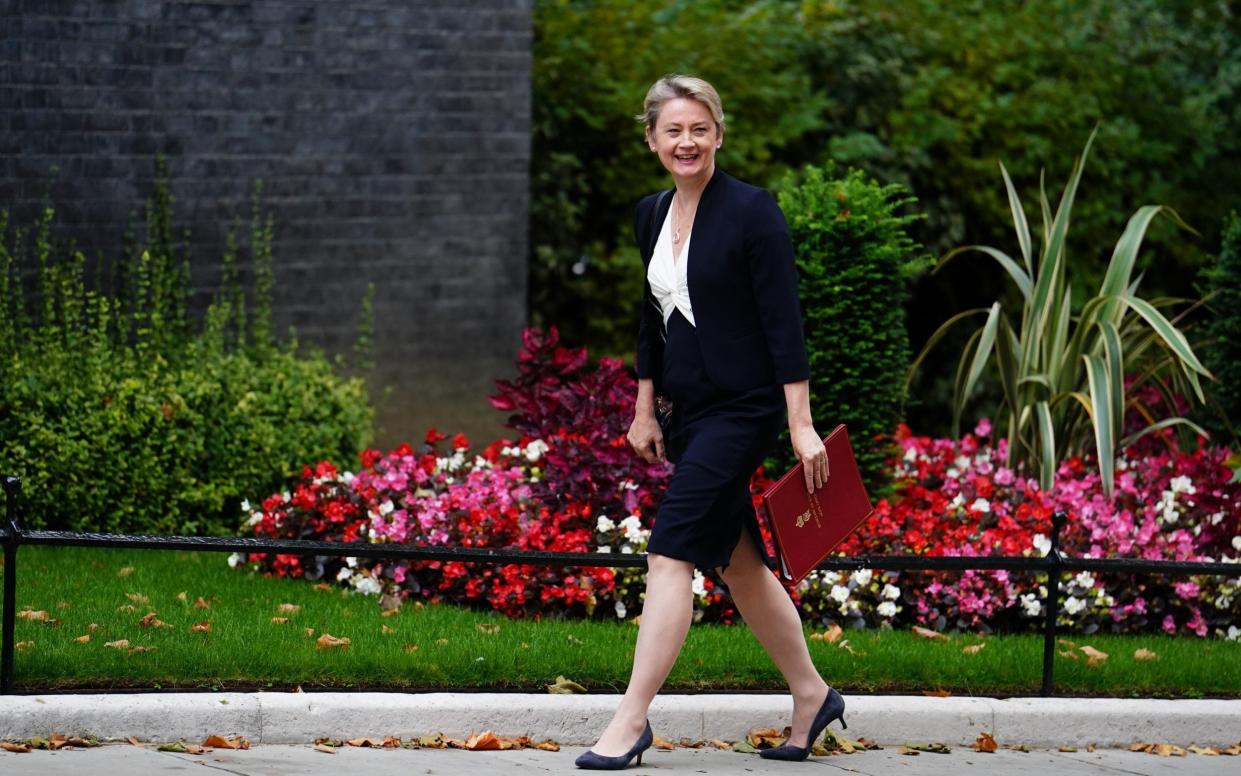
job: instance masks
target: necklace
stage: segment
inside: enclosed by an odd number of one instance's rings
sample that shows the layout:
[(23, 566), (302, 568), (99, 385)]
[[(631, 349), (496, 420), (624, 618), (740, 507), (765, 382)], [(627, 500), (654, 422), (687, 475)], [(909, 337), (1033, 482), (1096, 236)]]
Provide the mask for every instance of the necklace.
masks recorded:
[(678, 212), (675, 213), (676, 217), (673, 224), (673, 235), (672, 235), (674, 244), (679, 244), (681, 237), (681, 224), (684, 220), (684, 215), (680, 212), (679, 199), (674, 199), (674, 204), (679, 205), (674, 209)]

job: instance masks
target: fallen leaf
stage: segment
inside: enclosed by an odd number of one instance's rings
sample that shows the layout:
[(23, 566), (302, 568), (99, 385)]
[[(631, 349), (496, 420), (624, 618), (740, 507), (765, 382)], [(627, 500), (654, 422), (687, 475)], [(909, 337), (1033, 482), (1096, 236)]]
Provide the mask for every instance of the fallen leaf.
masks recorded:
[(1007, 746), (1007, 748), (1013, 751), (1017, 751), (1025, 753), (1031, 752), (1027, 744), (1013, 744)]
[(35, 642), (31, 640), (17, 642), (14, 646), (17, 651), (23, 651), (31, 649), (35, 646)]
[(1134, 659), (1142, 661), (1153, 661), (1158, 660), (1158, 655), (1154, 652), (1145, 648), (1139, 648), (1134, 653)]
[(919, 637), (931, 640), (946, 640), (949, 638), (943, 633), (919, 626), (913, 626), (912, 631)]
[(13, 753), (28, 753), (32, 751), (31, 747), (29, 744), (22, 742), (15, 743), (0, 741), (0, 750), (1, 750)]
[(1086, 751), (1092, 753), (1096, 751), (1096, 745), (1093, 743), (1091, 743), (1087, 745)]
[(204, 746), (231, 749), (249, 749), (251, 745), (249, 741), (243, 737), (239, 736), (234, 736), (231, 740), (218, 735), (211, 735), (201, 743)]
[(741, 753), (754, 754), (758, 752), (758, 751), (748, 740), (744, 739), (734, 743), (731, 747), (733, 751)]
[(385, 736), (381, 745), (385, 748), (399, 748), (401, 745), (401, 741), (399, 737), (389, 736)]
[(191, 632), (211, 633), (212, 629), (212, 625), (211, 621), (202, 621), (191, 624)]
[(143, 593), (125, 593), (126, 597), (135, 604), (145, 604), (149, 603), (149, 597)]
[(652, 743), (655, 748), (662, 750), (671, 750), (675, 748), (674, 744), (664, 739), (657, 735), (654, 735)]
[(1057, 654), (1061, 657), (1075, 661), (1080, 660), (1077, 654), (1071, 651), (1066, 650), (1064, 651), (1057, 651)]
[(907, 747), (920, 751), (947, 754), (952, 750), (945, 744), (941, 742), (932, 742), (930, 743), (920, 743), (906, 744)]
[(278, 612), (285, 613), (295, 613), (301, 610), (301, 606), (299, 605), (288, 603), (282, 603), (277, 608)]
[(347, 637), (335, 637), (330, 634), (325, 633), (316, 640), (316, 646), (318, 649), (331, 648), (340, 648), (347, 649), (351, 643), (351, 639)]
[(99, 625), (95, 623), (90, 623), (87, 627), (88, 632), (93, 633), (99, 629)]
[(57, 609), (65, 609), (72, 608), (72, 603), (68, 601), (61, 601), (57, 602)]
[(941, 690), (927, 690), (923, 691), (924, 696), (937, 697), (947, 697), (951, 696), (951, 691), (944, 690), (940, 689)]
[(394, 629), (386, 625), (381, 625), (381, 632), (384, 634), (392, 634), (396, 632)]
[(117, 610), (119, 612), (127, 612), (131, 613), (136, 611), (136, 608), (131, 604), (126, 604), (118, 607)]
[(546, 685), (550, 694), (583, 694), (588, 692), (586, 688), (574, 681), (567, 678), (562, 675), (558, 675), (554, 684)]
[(763, 728), (761, 729), (754, 729), (749, 732), (747, 736), (747, 740), (752, 746), (762, 748), (774, 747), (780, 745), (787, 739), (788, 732), (787, 728), (783, 733), (773, 728)]
[(116, 575), (119, 577), (126, 577), (134, 572), (135, 568), (131, 566), (127, 566), (122, 568), (117, 571)]
[(495, 623), (476, 623), (476, 629), (481, 632), (492, 635), (500, 633), (500, 625)]
[(105, 647), (121, 649), (128, 649), (130, 645), (128, 640), (124, 639), (105, 643)]
[(271, 622), (274, 624), (285, 624), (289, 622), (289, 618), (276, 616), (271, 618)]
[(322, 744), (317, 744), (314, 746), (314, 750), (320, 752), (330, 754), (335, 754), (337, 750), (333, 747)]
[(156, 627), (159, 628), (172, 628), (173, 626), (160, 620), (156, 612), (150, 612), (138, 621), (138, 626), (146, 628)]
[(843, 630), (839, 624), (833, 624), (828, 630), (822, 633), (815, 633), (810, 636), (810, 640), (815, 640), (824, 641), (830, 643), (834, 643), (843, 635)]
[(1087, 667), (1096, 665), (1108, 659), (1109, 655), (1091, 646), (1087, 645), (1080, 647), (1080, 651), (1087, 656)]
[(33, 611), (31, 610), (25, 610), (17, 612), (16, 617), (33, 621), (48, 621), (50, 618), (49, 612), (42, 610)]
[(383, 747), (383, 741), (379, 739), (364, 737), (347, 740), (348, 745), (356, 747)]
[(583, 645), (584, 643), (581, 639), (576, 636), (572, 634), (567, 634), (566, 638), (569, 643), (576, 645)]
[(207, 609), (210, 605), (202, 596), (198, 596), (194, 605), (194, 608), (201, 609)]
[(1058, 751), (1068, 753), (1074, 753), (1078, 751), (1078, 748), (1073, 746), (1062, 746), (1058, 748)]
[(857, 742), (869, 750), (882, 750), (882, 747), (875, 742), (864, 737), (860, 737)]
[(310, 627), (304, 628), (304, 636), (308, 638), (314, 635), (315, 629)]
[(449, 644), (449, 640), (446, 638), (440, 638), (435, 641), (435, 644), (439, 646), (446, 646)]
[(1155, 745), (1151, 743), (1141, 742), (1135, 742), (1129, 746), (1129, 751), (1134, 752), (1148, 752), (1152, 750)]
[(440, 749), (445, 748), (445, 743), (442, 734), (434, 734), (436, 735), (420, 736), (417, 742), (419, 746), (427, 748), (435, 748)]
[(1162, 757), (1178, 756), (1183, 758), (1186, 754), (1186, 750), (1178, 746), (1168, 743), (1160, 743), (1155, 748), (1154, 753)]
[(1057, 646), (1062, 646), (1068, 649), (1076, 649), (1078, 645), (1074, 642), (1067, 639), (1057, 639), (1056, 642)]
[(721, 750), (727, 750), (732, 748), (731, 744), (719, 739), (713, 739), (706, 741), (707, 745)]
[(997, 743), (992, 735), (986, 732), (981, 732), (974, 743), (974, 749), (979, 752), (994, 753), (997, 749)]
[(534, 745), (534, 748), (540, 750), (545, 751), (556, 752), (560, 751), (560, 745), (554, 741), (549, 739), (540, 742)]
[(418, 644), (412, 643), (407, 643), (403, 645), (403, 649), (408, 652), (416, 652), (419, 648)]
[(187, 748), (183, 742), (172, 742), (159, 745), (156, 751), (166, 752), (187, 753)]
[(399, 610), (402, 605), (402, 601), (400, 597), (385, 593), (380, 597), (379, 602), (381, 609), (388, 610)]
[(127, 737), (128, 742), (133, 745), (141, 748), (141, 743), (132, 735)]
[(182, 591), (176, 595), (176, 599), (184, 603), (188, 601), (188, 591)]
[(986, 642), (967, 646), (963, 648), (963, 653), (968, 654), (978, 654), (982, 649), (986, 647)]
[(386, 609), (381, 613), (381, 617), (386, 618), (396, 616), (400, 614), (400, 609)]
[(157, 647), (153, 646), (135, 646), (129, 650), (128, 654), (138, 654), (152, 652), (157, 650)]
[(321, 582), (313, 586), (317, 590), (329, 591), (334, 590), (333, 586), (326, 582)]
[(91, 638), (89, 634), (88, 634), (72, 639), (76, 643), (82, 644), (89, 643)]
[(502, 749), (500, 743), (492, 731), (484, 731), (483, 733), (469, 737), (464, 748), (471, 751), (494, 751)]
[(705, 746), (706, 742), (702, 740), (693, 740), (686, 738), (681, 738), (676, 744), (682, 748), (698, 749)]
[(902, 746), (898, 753), (902, 755), (917, 756), (921, 753), (920, 752), (907, 746)]

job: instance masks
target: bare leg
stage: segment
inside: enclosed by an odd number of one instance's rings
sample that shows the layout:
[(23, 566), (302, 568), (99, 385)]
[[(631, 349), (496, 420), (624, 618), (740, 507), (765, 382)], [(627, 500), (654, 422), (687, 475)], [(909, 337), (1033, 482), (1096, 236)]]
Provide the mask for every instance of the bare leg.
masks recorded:
[(740, 540), (722, 576), (740, 613), (788, 683), (795, 704), (789, 743), (796, 746), (805, 746), (811, 723), (827, 696), (828, 688), (810, 658), (799, 614), (790, 597), (772, 573), (763, 563), (750, 533), (743, 529)]
[(692, 591), (693, 563), (655, 554), (649, 554), (646, 590), (630, 681), (622, 700), (610, 723), (592, 749), (597, 755), (614, 756), (623, 754), (632, 747), (644, 730), (649, 706), (671, 670), (686, 637), (692, 618)]

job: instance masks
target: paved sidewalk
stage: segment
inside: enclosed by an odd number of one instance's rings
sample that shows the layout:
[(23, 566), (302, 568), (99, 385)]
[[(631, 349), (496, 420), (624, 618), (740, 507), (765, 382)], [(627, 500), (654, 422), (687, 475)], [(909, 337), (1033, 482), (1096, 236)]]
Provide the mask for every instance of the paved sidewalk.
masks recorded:
[[(343, 748), (335, 754), (324, 754), (304, 745), (265, 745), (242, 751), (217, 750), (205, 755), (164, 753), (123, 743), (84, 750), (14, 754), (0, 752), (0, 773), (15, 776), (121, 776), (212, 771), (247, 776), (338, 776), (342, 773), (364, 773), (368, 776), (452, 775), (487, 776), (517, 776), (541, 774), (583, 774), (572, 762), (585, 747), (566, 747), (557, 753), (527, 750), (504, 752), (469, 752), (457, 750), (386, 750)], [(651, 750), (645, 754), (642, 766), (630, 766), (628, 774), (711, 774), (715, 776), (747, 776), (754, 773), (789, 774), (823, 774), (854, 773), (866, 776), (962, 776), (967, 774), (1017, 776), (1052, 774), (1062, 776), (1231, 776), (1241, 770), (1241, 758), (1193, 755), (1167, 758), (1112, 749), (1073, 753), (1039, 750), (1026, 753), (1002, 750), (990, 755), (959, 748), (948, 754), (900, 755), (896, 749), (814, 758), (798, 763), (769, 762), (756, 756), (708, 749)]]

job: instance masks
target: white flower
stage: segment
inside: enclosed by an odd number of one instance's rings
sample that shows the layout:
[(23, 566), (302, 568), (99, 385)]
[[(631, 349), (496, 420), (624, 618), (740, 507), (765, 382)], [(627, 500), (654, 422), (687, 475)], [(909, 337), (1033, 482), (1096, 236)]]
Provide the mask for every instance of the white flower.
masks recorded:
[(854, 582), (859, 586), (865, 586), (869, 584), (872, 578), (873, 572), (869, 569), (862, 569), (854, 572), (851, 576)]
[(916, 461), (918, 456), (916, 449), (913, 446), (907, 447), (907, 448), (903, 457), (904, 461), (912, 463)]
[(1225, 512), (1221, 510), (1221, 511), (1210, 516), (1211, 525), (1218, 525), (1222, 521), (1225, 516)]
[(964, 505), (965, 501), (965, 497), (962, 493), (958, 492), (950, 503), (950, 507), (954, 508), (959, 508)]
[(620, 521), (620, 525), (624, 530), (624, 535), (627, 540), (632, 541), (640, 540), (645, 535), (641, 528), (641, 523), (638, 517), (632, 515)]
[(227, 562), (231, 568), (235, 568), (238, 564), (242, 563), (244, 559), (242, 554), (234, 552), (228, 556)]
[(1239, 552), (1241, 552), (1241, 535), (1237, 535), (1239, 536), (1234, 536), (1231, 542), (1233, 548)]
[(282, 500), (285, 502), (289, 502), (291, 499), (291, 495), (287, 490), (282, 493)]
[(830, 597), (842, 604), (848, 600), (849, 596), (849, 591), (847, 587), (842, 585), (834, 585), (830, 593)]
[(976, 499), (974, 503), (970, 507), (971, 510), (985, 513), (989, 513), (991, 510), (991, 506), (988, 500), (980, 497)]
[(1021, 604), (1026, 615), (1031, 617), (1038, 616), (1042, 610), (1042, 603), (1034, 593), (1027, 593), (1020, 597)]
[(242, 512), (251, 512), (252, 508), (248, 500), (243, 500), (241, 504), (241, 508)]
[(615, 529), (616, 525), (613, 521), (604, 515), (601, 514), (597, 520), (596, 528), (597, 532), (607, 532)]
[(695, 596), (701, 597), (706, 596), (707, 592), (705, 585), (705, 579), (701, 571), (695, 569), (694, 576), (692, 583), (692, 591)]
[(613, 549), (609, 546), (599, 546), (596, 551), (599, 553), (610, 553)]
[(358, 591), (368, 595), (379, 594), (382, 590), (382, 585), (372, 577), (368, 576), (364, 576), (354, 585)]
[(954, 467), (960, 470), (965, 470), (969, 468), (971, 463), (969, 456), (964, 455), (960, 455), (953, 462)]
[(351, 472), (346, 471), (341, 474), (340, 478), (343, 483), (347, 484), (351, 483), (355, 479), (355, 475)]
[(840, 573), (833, 571), (825, 571), (821, 573), (821, 578), (824, 584), (829, 585), (835, 585), (839, 580), (841, 576)]
[(881, 594), (884, 599), (891, 600), (895, 600), (900, 597), (900, 589), (891, 584), (885, 584)]
[(621, 548), (621, 554), (632, 554), (634, 551), (631, 545), (627, 544), (623, 544)]
[(1064, 607), (1067, 613), (1071, 615), (1074, 615), (1086, 608), (1086, 603), (1082, 600), (1074, 596), (1069, 596), (1064, 603)]
[(1093, 587), (1095, 580), (1089, 571), (1081, 571), (1074, 579), (1074, 583), (1080, 587), (1087, 588)]
[(1241, 628), (1235, 625), (1230, 625), (1226, 637), (1229, 640), (1235, 641), (1241, 639)]
[(247, 522), (247, 526), (253, 526), (257, 524), (261, 521), (263, 517), (263, 513), (259, 511), (254, 511), (251, 515)]
[(527, 445), (525, 454), (528, 461), (535, 462), (542, 458), (549, 448), (548, 444), (541, 440), (534, 440)]
[(1196, 490), (1192, 483), (1191, 479), (1187, 476), (1182, 475), (1174, 478), (1170, 481), (1169, 485), (1173, 493), (1182, 493), (1195, 494)]
[(948, 467), (945, 472), (945, 476), (949, 478), (956, 479), (960, 478), (960, 471), (955, 467)]
[(395, 508), (391, 500), (385, 500), (379, 507), (379, 512), (381, 516), (386, 516), (392, 513)]
[(342, 567), (338, 573), (336, 579), (338, 581), (342, 581), (350, 577), (351, 573), (352, 573), (349, 567)]
[(639, 488), (638, 484), (629, 479), (625, 479), (620, 483), (619, 488), (622, 491), (628, 490), (635, 491)]
[(1033, 546), (1036, 551), (1042, 555), (1048, 554), (1051, 550), (1051, 542), (1049, 538), (1040, 533), (1036, 533), (1033, 539)]
[(354, 568), (357, 564), (357, 557), (346, 557), (345, 560), (349, 568)]
[(891, 601), (884, 601), (877, 606), (876, 610), (879, 615), (886, 618), (890, 618), (896, 614), (897, 610), (895, 603)]
[(1214, 604), (1218, 609), (1229, 609), (1232, 604), (1233, 598), (1224, 594), (1222, 594), (1215, 599)]
[(615, 609), (616, 615), (618, 619), (624, 619), (627, 614), (627, 610), (623, 602), (618, 600), (615, 604)]

